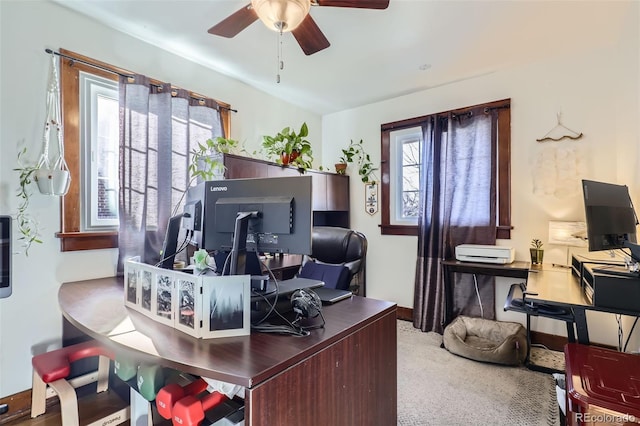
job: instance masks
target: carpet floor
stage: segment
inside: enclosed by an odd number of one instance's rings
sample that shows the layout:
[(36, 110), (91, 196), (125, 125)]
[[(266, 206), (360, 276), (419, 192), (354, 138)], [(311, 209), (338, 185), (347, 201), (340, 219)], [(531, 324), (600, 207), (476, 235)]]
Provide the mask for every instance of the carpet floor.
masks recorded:
[(426, 333), (414, 328), (411, 322), (398, 320), (398, 425), (407, 426), (442, 425), (493, 425), (554, 426), (559, 424), (554, 378), (549, 374), (532, 371), (522, 367), (510, 367), (478, 362), (457, 356), (440, 347), (443, 336), (432, 332)]

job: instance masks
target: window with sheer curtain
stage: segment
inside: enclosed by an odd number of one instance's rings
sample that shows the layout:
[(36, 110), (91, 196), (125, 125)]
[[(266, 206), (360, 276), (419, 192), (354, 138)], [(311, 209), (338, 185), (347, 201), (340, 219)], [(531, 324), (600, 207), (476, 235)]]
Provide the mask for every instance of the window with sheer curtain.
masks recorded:
[[(55, 235), (61, 239), (61, 250), (68, 251), (118, 247), (122, 212), (120, 199), (123, 195), (121, 144), (123, 124), (122, 90), (119, 86), (119, 75), (133, 76), (132, 72), (61, 48), (59, 53), (76, 59), (60, 58), (65, 153), (72, 178), (70, 190), (62, 200), (61, 230)], [(166, 90), (163, 96), (171, 99), (168, 115), (158, 121), (154, 113), (150, 118), (151, 128), (174, 129), (169, 132), (177, 139), (184, 140), (186, 135), (192, 135), (197, 140), (229, 133), (229, 105), (147, 78), (148, 91), (155, 95), (161, 86)], [(164, 145), (159, 151), (152, 146), (157, 142), (157, 136), (150, 136), (150, 141), (145, 141), (144, 149), (140, 147), (140, 153), (150, 153), (153, 162), (164, 157), (167, 151), (176, 157), (170, 169), (165, 169), (166, 162), (155, 168), (132, 166), (132, 170), (146, 170), (153, 180), (157, 175), (165, 188), (167, 178), (183, 169), (186, 175), (188, 151), (194, 142), (175, 149)], [(147, 229), (161, 234), (164, 226), (159, 223), (167, 217), (156, 213), (157, 209), (141, 206), (154, 217), (154, 224)], [(160, 196), (160, 203), (175, 204), (178, 183), (174, 183), (169, 178), (170, 197)], [(216, 112), (203, 117), (198, 111), (206, 109)], [(127, 186), (126, 191), (130, 194), (137, 191)], [(156, 250), (157, 243), (151, 243), (150, 250)], [(158, 103), (148, 99), (144, 102)], [(177, 177), (176, 182), (184, 182)]]
[(496, 184), (496, 237), (500, 239), (510, 239), (511, 222), (510, 208), (510, 99), (499, 101), (383, 124), (381, 128), (381, 172), (382, 176), (381, 193), (381, 234), (386, 235), (418, 235), (418, 216), (421, 190), (420, 185), (420, 176), (427, 165), (422, 162), (423, 155), (424, 129), (432, 118), (449, 114), (462, 116), (472, 110), (481, 111), (484, 115), (484, 110), (495, 111), (495, 118), (491, 130), (494, 134), (497, 150), (493, 179)]

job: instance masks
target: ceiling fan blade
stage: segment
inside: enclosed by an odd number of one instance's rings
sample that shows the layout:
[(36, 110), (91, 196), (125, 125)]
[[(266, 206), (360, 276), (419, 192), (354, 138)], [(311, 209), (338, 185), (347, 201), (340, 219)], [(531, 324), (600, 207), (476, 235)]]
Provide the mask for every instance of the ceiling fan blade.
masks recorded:
[(209, 29), (208, 33), (224, 37), (231, 38), (235, 36), (258, 19), (258, 17), (250, 3), (248, 5), (237, 11)]
[[(315, 3), (320, 6), (340, 7), (353, 8), (378, 9), (386, 9), (389, 4), (389, 0), (315, 0)], [(312, 0), (312, 5), (314, 2)]]
[(318, 26), (309, 14), (308, 14), (302, 22), (292, 33), (300, 46), (306, 55), (311, 55), (330, 46), (330, 44)]

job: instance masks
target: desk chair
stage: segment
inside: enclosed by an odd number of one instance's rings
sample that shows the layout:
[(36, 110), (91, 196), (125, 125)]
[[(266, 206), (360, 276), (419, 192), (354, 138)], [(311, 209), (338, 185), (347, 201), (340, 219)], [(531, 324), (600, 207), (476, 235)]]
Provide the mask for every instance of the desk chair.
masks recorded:
[[(339, 227), (317, 226), (312, 229), (312, 252), (310, 256), (304, 256), (302, 262), (299, 276), (304, 277), (311, 271), (316, 271), (326, 265), (333, 266), (334, 270), (330, 272), (325, 271), (325, 281), (328, 274), (335, 278), (329, 282), (325, 282), (326, 287), (352, 291), (355, 294), (365, 296), (366, 290), (366, 264), (367, 238), (361, 233), (354, 230)], [(346, 277), (341, 269), (335, 266), (346, 266)], [(305, 266), (312, 261), (314, 265)]]

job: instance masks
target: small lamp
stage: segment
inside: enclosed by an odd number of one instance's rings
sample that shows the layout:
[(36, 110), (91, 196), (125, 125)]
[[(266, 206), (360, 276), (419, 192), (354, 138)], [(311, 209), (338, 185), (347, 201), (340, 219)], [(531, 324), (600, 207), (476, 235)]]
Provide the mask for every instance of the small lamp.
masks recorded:
[(288, 32), (292, 31), (300, 25), (309, 12), (310, 8), (310, 0), (251, 0), (251, 4), (254, 10), (262, 22), (271, 30), (281, 32)]
[(549, 230), (548, 243), (551, 244), (561, 245), (566, 247), (566, 265), (561, 265), (553, 264), (556, 266), (570, 267), (569, 254), (569, 246), (578, 247), (586, 247), (587, 245), (585, 236), (586, 230), (586, 222), (554, 221), (549, 221)]

